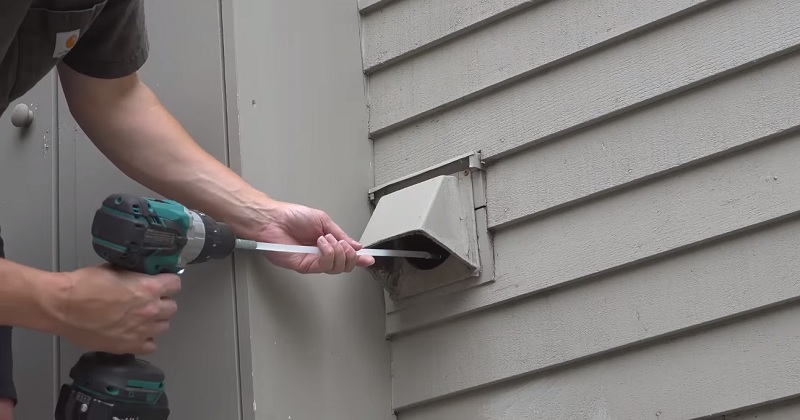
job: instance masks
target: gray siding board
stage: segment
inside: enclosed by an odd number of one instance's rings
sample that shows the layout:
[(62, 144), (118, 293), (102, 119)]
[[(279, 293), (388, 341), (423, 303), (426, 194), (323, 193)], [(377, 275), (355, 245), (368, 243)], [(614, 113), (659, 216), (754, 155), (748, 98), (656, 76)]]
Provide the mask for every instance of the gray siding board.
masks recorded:
[(742, 316), (800, 296), (800, 284), (793, 279), (800, 270), (800, 261), (794, 256), (800, 245), (800, 219), (795, 219), (688, 252), (548, 294), (508, 304), (481, 314), (395, 338), (393, 349), (394, 402), (398, 408), (450, 395), (481, 386), (572, 363), (578, 360), (670, 335), (681, 334), (688, 330), (737, 316)]
[[(634, 36), (657, 23), (683, 15), (718, 0), (675, 0), (671, 1), (647, 0), (635, 2), (624, 0), (601, 0), (590, 2), (582, 0), (560, 0), (544, 2), (465, 36), (455, 42), (451, 42), (393, 65), (372, 75), (370, 81), (371, 131), (376, 135), (395, 126), (408, 123), (447, 106), (453, 106), (473, 96), (495, 90), (521, 77), (528, 77), (564, 60), (588, 53), (610, 42)], [(396, 23), (387, 27), (386, 36), (404, 28), (404, 24)]]
[[(800, 45), (800, 3), (789, 0), (743, 0), (718, 3), (686, 18), (585, 57), (523, 82), (387, 134), (375, 140), (376, 183), (380, 184), (434, 164), (455, 155), (481, 149), (488, 161), (588, 125), (748, 67), (758, 64), (759, 60), (788, 52)], [(781, 13), (773, 12), (780, 7)]]
[(377, 9), (392, 1), (397, 1), (395, 0), (358, 0), (358, 5), (360, 13), (366, 13)]
[(513, 223), (579, 202), (589, 197), (636, 183), (739, 148), (800, 126), (800, 53), (791, 55), (699, 88), (560, 139), (510, 156), (494, 163), (487, 172), (487, 191), (489, 224), (492, 228), (507, 227)]
[(795, 192), (800, 176), (796, 158), (800, 153), (800, 133), (788, 136), (673, 175), (578, 207), (497, 232), (495, 237), (496, 269), (499, 284), (517, 284), (517, 288), (506, 289), (505, 298), (536, 292), (588, 276), (622, 267), (631, 263), (664, 256), (671, 252), (800, 211), (800, 196)]
[(796, 395), (800, 389), (796, 379), (800, 374), (800, 365), (796, 361), (800, 346), (800, 306), (796, 303), (737, 322), (730, 323), (682, 337), (541, 375), (535, 375), (398, 413), (398, 420), (490, 419), (494, 420), (529, 419), (649, 419), (666, 420), (694, 418), (722, 413)]
[(703, 417), (710, 420), (777, 420), (796, 419), (800, 418), (800, 398), (796, 397), (769, 404), (763, 404), (750, 408), (722, 415), (711, 417)]
[(523, 8), (545, 0), (417, 0), (395, 0), (390, 2), (378, 0), (361, 0), (360, 8), (380, 6), (380, 9), (364, 16), (362, 25), (364, 33), (363, 55), (364, 69), (369, 73), (400, 59), (434, 46), (465, 32), (472, 30)]

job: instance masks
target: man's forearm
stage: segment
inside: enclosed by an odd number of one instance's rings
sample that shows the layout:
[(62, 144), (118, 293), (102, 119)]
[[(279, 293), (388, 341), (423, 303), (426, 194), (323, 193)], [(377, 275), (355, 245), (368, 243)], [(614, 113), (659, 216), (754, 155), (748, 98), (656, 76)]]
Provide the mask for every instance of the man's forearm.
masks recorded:
[[(272, 201), (265, 194), (253, 188), (234, 172), (210, 155), (192, 140), (186, 131), (163, 106), (151, 90), (135, 77), (113, 81), (90, 79), (67, 68), (61, 68), (60, 72), (71, 113), (82, 128), (102, 153), (128, 176), (158, 193), (205, 212), (214, 218), (234, 224), (243, 229), (265, 223), (263, 207)], [(71, 93), (73, 89), (81, 89), (80, 95)]]
[(0, 258), (0, 325), (9, 325), (53, 333), (60, 309), (55, 296), (68, 294), (68, 284), (60, 279), (59, 274), (41, 270)]

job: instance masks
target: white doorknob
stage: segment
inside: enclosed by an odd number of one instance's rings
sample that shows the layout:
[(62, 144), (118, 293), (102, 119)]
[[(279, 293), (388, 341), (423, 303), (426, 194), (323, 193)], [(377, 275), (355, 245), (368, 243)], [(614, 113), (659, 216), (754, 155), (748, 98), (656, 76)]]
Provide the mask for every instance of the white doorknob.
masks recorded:
[(27, 105), (23, 104), (19, 104), (12, 110), (11, 120), (13, 125), (17, 127), (25, 127), (29, 126), (32, 122), (34, 117), (33, 111), (29, 109)]

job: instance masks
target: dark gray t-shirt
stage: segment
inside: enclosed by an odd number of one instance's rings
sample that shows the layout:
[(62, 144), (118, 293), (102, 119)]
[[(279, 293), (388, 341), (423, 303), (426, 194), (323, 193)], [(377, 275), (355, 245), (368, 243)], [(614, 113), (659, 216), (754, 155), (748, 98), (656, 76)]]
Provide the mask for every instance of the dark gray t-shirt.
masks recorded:
[[(143, 0), (0, 0), (0, 115), (6, 111), (10, 103), (29, 91), (60, 62), (83, 74), (98, 78), (117, 78), (132, 74), (145, 63), (148, 53), (148, 43), (145, 26)], [(0, 398), (17, 399), (13, 380), (11, 346), (11, 327), (0, 327)], [(4, 257), (2, 236), (0, 238), (0, 258)], [(29, 349), (34, 351), (47, 349)]]
[(143, 0), (0, 0), (0, 114), (6, 110), (9, 103), (27, 92), (61, 61), (80, 73), (99, 78), (116, 78), (128, 75), (139, 69), (145, 62), (148, 52), (148, 42), (145, 27)]

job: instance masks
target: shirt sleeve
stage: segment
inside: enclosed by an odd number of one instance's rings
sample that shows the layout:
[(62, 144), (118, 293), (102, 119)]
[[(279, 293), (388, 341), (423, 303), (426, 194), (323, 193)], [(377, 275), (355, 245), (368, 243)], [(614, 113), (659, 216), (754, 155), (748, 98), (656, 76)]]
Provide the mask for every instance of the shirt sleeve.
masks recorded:
[(144, 0), (107, 0), (106, 5), (89, 28), (81, 37), (73, 49), (64, 57), (63, 62), (76, 71), (91, 77), (110, 79), (123, 77), (131, 74), (138, 70), (146, 61), (149, 51), (149, 47), (145, 21)]
[(17, 393), (14, 381), (13, 371), (12, 340), (12, 327), (8, 326), (0, 326), (0, 398), (11, 399), (16, 406), (17, 402)]

